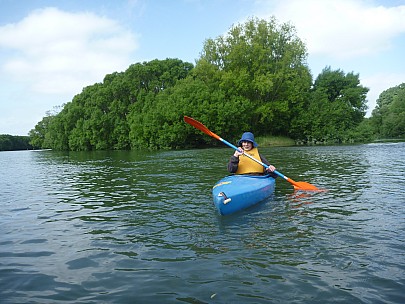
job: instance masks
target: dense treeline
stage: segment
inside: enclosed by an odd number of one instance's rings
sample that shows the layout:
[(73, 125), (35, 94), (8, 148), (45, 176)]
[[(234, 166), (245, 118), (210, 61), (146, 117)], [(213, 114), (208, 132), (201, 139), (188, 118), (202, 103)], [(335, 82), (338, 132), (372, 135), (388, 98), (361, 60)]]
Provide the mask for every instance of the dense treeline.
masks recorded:
[(31, 142), (35, 147), (67, 150), (122, 149), (157, 149), (195, 147), (219, 143), (183, 122), (183, 116), (188, 115), (201, 121), (216, 133), (230, 140), (236, 140), (243, 131), (250, 130), (258, 136), (277, 135), (287, 136), (301, 142), (345, 142), (370, 139), (373, 135), (371, 122), (364, 123), (367, 89), (360, 84), (359, 75), (326, 67), (314, 81), (306, 62), (307, 54), (305, 45), (297, 36), (294, 27), (288, 24), (279, 25), (274, 18), (268, 21), (256, 19), (232, 27), (226, 35), (206, 40), (200, 57), (195, 65), (176, 59), (156, 60), (131, 65), (125, 72), (107, 75), (102, 82), (85, 88), (57, 114), (45, 116), (30, 132)]
[[(147, 63), (131, 65), (125, 72), (107, 75), (102, 83), (98, 83), (84, 88), (82, 92), (74, 97), (72, 101), (63, 106), (62, 111), (56, 115), (48, 115), (42, 119), (30, 133), (34, 147), (47, 147), (60, 150), (127, 149), (134, 148), (140, 140), (147, 147), (159, 147), (153, 140), (156, 125), (148, 129), (148, 111), (155, 107), (159, 95), (173, 87), (178, 81), (185, 78), (193, 68), (192, 64), (183, 62), (177, 59), (168, 59), (163, 61), (155, 60)], [(143, 138), (138, 138), (139, 134), (143, 134)]]
[(33, 148), (31, 144), (30, 143), (30, 137), (28, 136), (16, 136), (5, 134), (0, 134), (0, 151), (5, 151), (26, 150), (31, 149)]

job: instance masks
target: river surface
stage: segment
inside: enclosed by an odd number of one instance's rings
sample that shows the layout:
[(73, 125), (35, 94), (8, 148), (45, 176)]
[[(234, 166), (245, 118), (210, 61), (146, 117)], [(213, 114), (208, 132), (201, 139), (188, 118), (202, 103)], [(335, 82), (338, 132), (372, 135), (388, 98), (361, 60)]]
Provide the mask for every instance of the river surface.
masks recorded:
[(288, 147), (262, 148), (261, 152), (281, 172), (296, 181), (309, 182), (328, 191), (316, 193), (295, 192), (288, 182), (278, 177), (275, 193), (271, 198), (249, 209), (230, 216), (219, 216), (212, 205), (211, 190), (216, 181), (226, 175), (226, 164), (233, 151), (228, 148), (178, 151), (143, 152), (135, 151), (64, 153), (49, 151), (0, 152), (0, 303), (405, 303), (405, 143), (385, 143), (350, 146)]

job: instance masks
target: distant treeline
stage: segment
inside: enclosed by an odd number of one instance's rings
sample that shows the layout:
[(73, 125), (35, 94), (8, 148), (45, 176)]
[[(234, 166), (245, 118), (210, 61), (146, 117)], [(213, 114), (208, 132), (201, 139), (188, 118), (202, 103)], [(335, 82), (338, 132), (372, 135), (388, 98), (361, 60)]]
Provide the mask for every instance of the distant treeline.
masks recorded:
[(0, 134), (0, 151), (5, 151), (26, 150), (31, 149), (33, 148), (31, 144), (30, 143), (30, 137), (28, 136), (14, 136), (6, 134)]
[(125, 72), (106, 75), (103, 81), (87, 87), (70, 102), (64, 105), (59, 113), (48, 113), (29, 133), (33, 147), (64, 150), (149, 149), (173, 149), (220, 145), (219, 142), (184, 123), (183, 115), (190, 116), (200, 121), (223, 138), (235, 142), (244, 131), (252, 131), (257, 136), (285, 136), (301, 143), (342, 143), (368, 141), (381, 136), (404, 136), (404, 84), (382, 94), (370, 119), (365, 118), (368, 89), (360, 84), (359, 75), (352, 72), (348, 73), (327, 66), (314, 80), (306, 63), (307, 57), (306, 45), (297, 37), (294, 27), (289, 24), (280, 24), (273, 18), (268, 21), (256, 19), (232, 27), (226, 35), (206, 40), (200, 57), (194, 65), (177, 59), (155, 60), (131, 65)]

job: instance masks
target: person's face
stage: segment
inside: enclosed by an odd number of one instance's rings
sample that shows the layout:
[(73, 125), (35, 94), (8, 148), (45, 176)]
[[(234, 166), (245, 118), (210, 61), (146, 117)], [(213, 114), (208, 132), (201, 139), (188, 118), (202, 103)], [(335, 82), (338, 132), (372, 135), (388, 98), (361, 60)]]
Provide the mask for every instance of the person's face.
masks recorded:
[(244, 151), (248, 151), (252, 149), (253, 148), (253, 144), (249, 141), (242, 141), (242, 147)]

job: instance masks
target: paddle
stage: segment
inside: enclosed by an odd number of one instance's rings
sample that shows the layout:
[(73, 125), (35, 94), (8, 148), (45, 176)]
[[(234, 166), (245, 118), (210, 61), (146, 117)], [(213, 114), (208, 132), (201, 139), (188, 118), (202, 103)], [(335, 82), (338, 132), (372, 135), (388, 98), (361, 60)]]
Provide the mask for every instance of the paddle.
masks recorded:
[[(188, 116), (184, 116), (184, 121), (194, 127), (200, 130), (206, 134), (222, 142), (235, 150), (239, 150), (239, 148), (225, 140), (211, 131), (204, 125), (198, 121)], [(276, 170), (273, 172), (284, 179), (292, 184), (296, 190), (317, 191), (322, 191), (315, 186), (309, 183), (305, 182), (297, 182), (279, 172)], [(243, 154), (248, 157), (254, 161), (260, 164), (267, 169), (269, 166), (258, 160), (246, 153), (247, 154)]]

